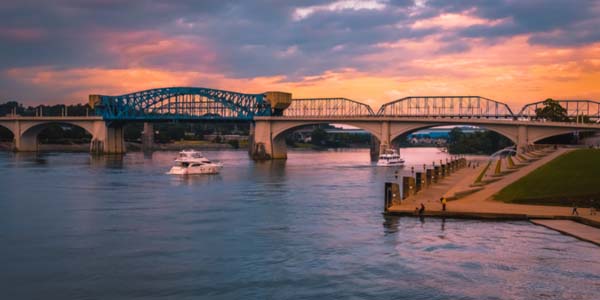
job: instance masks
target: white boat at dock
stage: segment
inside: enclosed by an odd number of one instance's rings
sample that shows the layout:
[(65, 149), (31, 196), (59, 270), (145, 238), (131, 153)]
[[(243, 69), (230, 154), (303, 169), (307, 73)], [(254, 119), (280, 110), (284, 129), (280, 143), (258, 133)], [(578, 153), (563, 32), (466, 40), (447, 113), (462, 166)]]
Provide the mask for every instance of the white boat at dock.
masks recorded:
[(377, 166), (403, 166), (405, 161), (405, 160), (401, 158), (399, 153), (397, 150), (393, 149), (388, 149), (386, 150), (380, 154), (377, 164)]

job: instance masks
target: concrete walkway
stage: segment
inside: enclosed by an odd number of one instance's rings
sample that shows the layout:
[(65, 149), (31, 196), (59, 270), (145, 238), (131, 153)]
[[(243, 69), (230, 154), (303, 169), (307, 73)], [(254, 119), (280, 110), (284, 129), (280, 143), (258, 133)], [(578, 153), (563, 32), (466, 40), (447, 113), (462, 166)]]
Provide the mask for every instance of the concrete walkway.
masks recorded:
[(600, 246), (600, 230), (596, 228), (579, 223), (569, 220), (540, 220), (534, 219), (529, 221), (535, 224), (543, 226), (578, 238), (595, 244)]
[(390, 210), (410, 210), (411, 212), (422, 203), (425, 205), (428, 210), (435, 207), (435, 209), (441, 210), (441, 205), (439, 201), (439, 198), (449, 193), (449, 191), (456, 190), (456, 187), (465, 186), (470, 179), (472, 183), (485, 165), (484, 163), (481, 163), (479, 168), (475, 169), (469, 168), (463, 168), (440, 180), (436, 183), (432, 183), (429, 187), (412, 196), (408, 197), (407, 199), (403, 200), (401, 205), (395, 205), (390, 208)]

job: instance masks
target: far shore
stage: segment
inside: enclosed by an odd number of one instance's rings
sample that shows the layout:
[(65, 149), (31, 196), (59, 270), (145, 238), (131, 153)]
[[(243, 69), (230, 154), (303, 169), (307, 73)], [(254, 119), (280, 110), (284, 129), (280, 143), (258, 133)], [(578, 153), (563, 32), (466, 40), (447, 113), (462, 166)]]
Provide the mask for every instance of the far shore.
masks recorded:
[[(202, 141), (201, 143), (195, 142), (188, 143), (182, 142), (160, 144), (158, 143), (153, 145), (153, 150), (158, 151), (174, 151), (192, 148), (197, 149), (211, 150), (212, 149), (235, 149), (229, 144), (206, 142)], [(44, 152), (60, 151), (71, 152), (89, 152), (91, 146), (87, 143), (81, 143), (79, 144), (39, 144), (39, 151)], [(141, 151), (142, 147), (141, 143), (130, 142), (126, 142), (127, 151)], [(0, 151), (13, 151), (13, 143), (9, 142), (0, 142)]]

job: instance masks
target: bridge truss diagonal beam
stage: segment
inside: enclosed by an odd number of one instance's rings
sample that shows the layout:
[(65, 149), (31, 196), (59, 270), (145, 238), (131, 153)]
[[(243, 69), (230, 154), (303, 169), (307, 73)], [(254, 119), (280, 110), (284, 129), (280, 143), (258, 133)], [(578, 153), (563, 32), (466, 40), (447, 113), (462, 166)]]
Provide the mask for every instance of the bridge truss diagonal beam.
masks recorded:
[(366, 104), (345, 98), (306, 98), (302, 99), (293, 99), (290, 106), (285, 110), (283, 116), (286, 117), (346, 117), (350, 116), (361, 117), (369, 117), (375, 115), (371, 107)]
[(412, 96), (399, 99), (382, 105), (377, 114), (378, 116), (395, 117), (445, 117), (490, 118), (514, 118), (514, 114), (508, 105), (504, 103), (479, 96)]

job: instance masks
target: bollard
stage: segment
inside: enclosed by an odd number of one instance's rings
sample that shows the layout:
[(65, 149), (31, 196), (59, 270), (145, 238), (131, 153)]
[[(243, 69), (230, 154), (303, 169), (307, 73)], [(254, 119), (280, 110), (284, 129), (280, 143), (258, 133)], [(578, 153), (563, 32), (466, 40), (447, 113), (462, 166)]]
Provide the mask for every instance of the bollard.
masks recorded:
[(415, 194), (415, 179), (416, 178), (407, 176), (408, 177), (403, 177), (402, 189), (403, 191), (402, 195), (402, 199), (406, 199), (406, 198)]
[(400, 204), (400, 196), (399, 183), (387, 182), (385, 183), (384, 204), (384, 211), (387, 212), (389, 208), (390, 207), (395, 204)]
[(424, 185), (425, 181), (423, 177), (423, 173), (421, 172), (416, 172), (415, 175), (415, 191), (418, 192), (422, 190)]
[(425, 186), (428, 187), (430, 186), (433, 180), (433, 170), (431, 169), (427, 169), (426, 171), (425, 182)]

